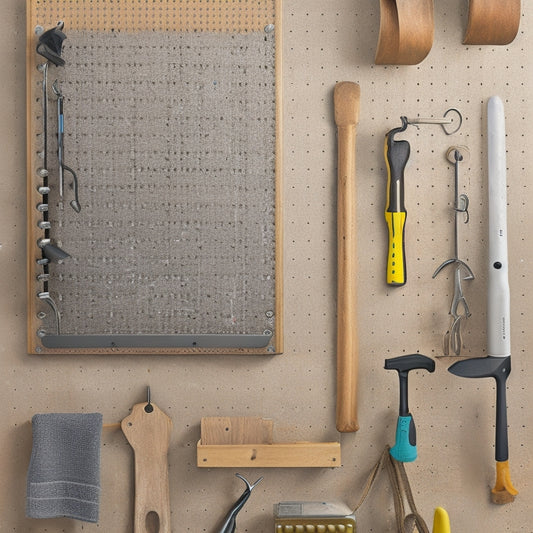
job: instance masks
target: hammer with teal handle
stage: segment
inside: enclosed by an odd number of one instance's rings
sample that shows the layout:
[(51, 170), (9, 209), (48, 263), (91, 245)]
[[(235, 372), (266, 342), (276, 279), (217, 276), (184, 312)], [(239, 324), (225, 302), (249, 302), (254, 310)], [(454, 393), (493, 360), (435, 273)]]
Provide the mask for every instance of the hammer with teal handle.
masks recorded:
[(393, 369), (398, 371), (399, 378), (400, 398), (399, 414), (397, 422), (395, 445), (391, 448), (390, 453), (393, 458), (401, 462), (413, 462), (417, 457), (416, 429), (412, 415), (409, 411), (408, 402), (408, 372), (415, 369), (424, 369), (430, 372), (434, 372), (435, 368), (435, 362), (430, 358), (421, 354), (412, 354), (388, 359), (385, 360), (385, 369)]

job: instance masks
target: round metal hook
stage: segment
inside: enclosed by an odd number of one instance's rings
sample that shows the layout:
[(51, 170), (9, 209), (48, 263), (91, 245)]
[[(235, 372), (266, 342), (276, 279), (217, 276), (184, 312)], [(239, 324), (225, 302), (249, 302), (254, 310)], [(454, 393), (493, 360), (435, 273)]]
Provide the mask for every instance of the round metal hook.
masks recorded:
[(451, 113), (457, 115), (457, 126), (453, 129), (448, 129), (450, 125), (453, 125), (455, 121), (451, 118), (449, 123), (442, 123), (441, 126), (446, 135), (451, 135), (457, 132), (461, 128), (462, 124), (462, 119), (463, 121), (462, 115), (458, 109), (454, 108), (450, 108), (444, 113), (443, 117), (446, 118)]

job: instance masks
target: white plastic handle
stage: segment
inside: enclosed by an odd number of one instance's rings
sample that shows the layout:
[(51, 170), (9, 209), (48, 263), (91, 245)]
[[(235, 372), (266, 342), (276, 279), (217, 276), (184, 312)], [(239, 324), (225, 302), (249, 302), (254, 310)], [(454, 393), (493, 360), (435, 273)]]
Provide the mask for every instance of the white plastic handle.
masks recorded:
[(504, 108), (501, 99), (497, 96), (492, 96), (488, 102), (488, 174), (489, 196), (489, 244), (487, 326), (488, 335), (487, 346), (489, 356), (500, 357), (506, 357), (511, 355), (510, 339), (510, 294), (508, 278), (507, 219), (505, 124)]

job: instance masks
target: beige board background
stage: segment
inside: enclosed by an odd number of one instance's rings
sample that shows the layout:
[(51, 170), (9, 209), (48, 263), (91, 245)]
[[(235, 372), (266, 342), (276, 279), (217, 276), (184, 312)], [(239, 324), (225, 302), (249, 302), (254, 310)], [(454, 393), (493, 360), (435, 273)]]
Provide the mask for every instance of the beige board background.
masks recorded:
[[(0, 142), (2, 147), (1, 246), (0, 398), (4, 409), (0, 434), (0, 500), (2, 507), (0, 531), (23, 532), (132, 531), (133, 501), (132, 452), (121, 432), (107, 429), (102, 438), (102, 505), (98, 526), (64, 519), (39, 521), (25, 519), (25, 480), (31, 448), (30, 416), (39, 412), (102, 412), (107, 423), (124, 419), (132, 405), (144, 400), (146, 384), (152, 387), (152, 399), (174, 422), (169, 458), (173, 532), (212, 532), (243, 488), (233, 469), (197, 469), (196, 450), (201, 416), (256, 415), (274, 418), (274, 441), (341, 439), (343, 456), (341, 469), (286, 469), (240, 470), (252, 480), (265, 475), (237, 520), (238, 531), (273, 532), (272, 504), (284, 500), (341, 500), (355, 506), (367, 475), (385, 444), (393, 442), (398, 400), (397, 375), (383, 369), (383, 358), (419, 351), (435, 358), (441, 354), (442, 334), (447, 329), (452, 280), (446, 275), (432, 281), (431, 272), (452, 253), (453, 172), (443, 156), (450, 144), (468, 145), (472, 155), (461, 176), (461, 186), (470, 198), (470, 223), (460, 228), (461, 254), (477, 276), (463, 285), (472, 313), (465, 334), (467, 355), (485, 355), (486, 223), (486, 101), (495, 93), (504, 99), (507, 118), (509, 240), (512, 311), (513, 372), (509, 380), (508, 402), (511, 476), (520, 493), (514, 503), (500, 507), (489, 503), (489, 490), (494, 480), (494, 385), (488, 380), (462, 380), (446, 372), (453, 359), (437, 359), (435, 374), (412, 373), (409, 401), (418, 425), (419, 459), (407, 467), (419, 509), (430, 525), (435, 505), (447, 508), (454, 532), (533, 532), (532, 429), (530, 374), (532, 337), (529, 269), (533, 259), (530, 243), (532, 190), (528, 180), (532, 170), (529, 153), (533, 119), (528, 99), (532, 85), (530, 37), (533, 5), (523, 1), (520, 33), (509, 47), (463, 46), (461, 40), (466, 23), (467, 1), (441, 0), (435, 4), (435, 43), (424, 63), (413, 67), (380, 67), (372, 65), (379, 28), (378, 3), (371, 0), (292, 0), (284, 3), (284, 206), (285, 354), (271, 357), (223, 356), (30, 356), (26, 355), (25, 222), (25, 1), (3, 0), (1, 20)], [(333, 86), (339, 79), (360, 82), (362, 97), (357, 149), (359, 268), (360, 431), (340, 436), (335, 429), (335, 235), (336, 147), (331, 103)], [(385, 173), (382, 151), (384, 133), (398, 124), (400, 115), (440, 116), (448, 107), (459, 107), (465, 118), (461, 132), (448, 138), (435, 125), (407, 131), (413, 148), (406, 181), (408, 285), (390, 290), (385, 284), (386, 227), (383, 220)], [(380, 481), (358, 515), (358, 531), (394, 531), (392, 500), (385, 481)]]

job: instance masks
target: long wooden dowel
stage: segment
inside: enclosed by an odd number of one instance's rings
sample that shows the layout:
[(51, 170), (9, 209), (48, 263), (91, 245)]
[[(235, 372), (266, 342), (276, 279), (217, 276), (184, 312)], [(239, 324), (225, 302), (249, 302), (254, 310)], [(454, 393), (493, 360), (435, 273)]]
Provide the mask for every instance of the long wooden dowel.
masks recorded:
[(356, 163), (355, 154), (356, 126), (359, 118), (360, 88), (358, 84), (351, 82), (340, 82), (335, 86), (334, 95), (335, 121), (337, 126), (338, 140), (338, 182), (337, 205), (337, 376), (336, 427), (339, 432), (353, 432), (359, 430), (357, 413), (358, 346), (356, 316), (356, 285), (357, 277), (356, 266), (357, 262), (356, 251)]

